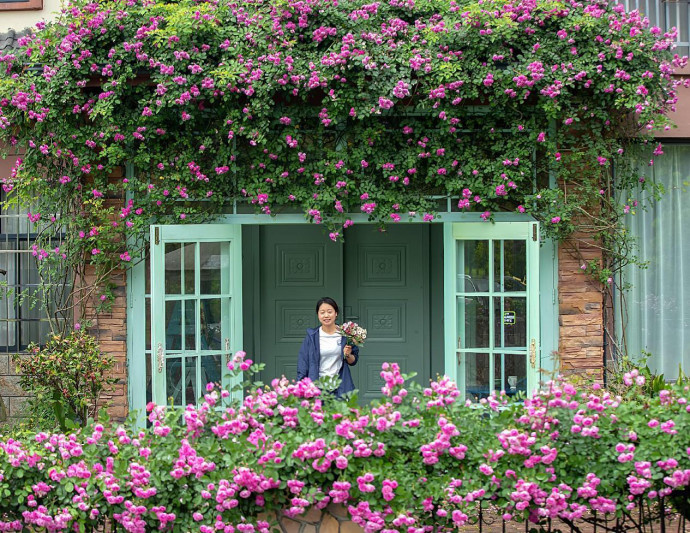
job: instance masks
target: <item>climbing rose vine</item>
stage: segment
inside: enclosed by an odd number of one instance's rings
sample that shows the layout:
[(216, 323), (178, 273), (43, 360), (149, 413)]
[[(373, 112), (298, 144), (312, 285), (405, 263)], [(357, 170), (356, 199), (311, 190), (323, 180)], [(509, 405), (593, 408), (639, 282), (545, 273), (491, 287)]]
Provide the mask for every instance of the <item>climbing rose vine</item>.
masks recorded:
[[(230, 393), (210, 384), (198, 406), (174, 409), (149, 404), (147, 429), (124, 426), (109, 429), (100, 424), (71, 435), (41, 433), (21, 440), (0, 439), (0, 532), (40, 527), (49, 531), (84, 530), (102, 525), (106, 519), (126, 531), (269, 532), (272, 510), (293, 518), (305, 514), (312, 505), (322, 509), (331, 503), (344, 504), (352, 519), (368, 533), (428, 533), (454, 530), (477, 519), (480, 506), (492, 505), (504, 520), (546, 524), (554, 518), (570, 523), (584, 517), (612, 521), (626, 517), (638, 524), (654, 508), (672, 500), (687, 513), (690, 478), (690, 422), (687, 381), (647, 397), (642, 376), (635, 370), (625, 375), (620, 397), (597, 387), (579, 390), (569, 383), (553, 383), (522, 403), (497, 394), (472, 407), (461, 401), (455, 382), (443, 376), (424, 387), (406, 381), (397, 365), (385, 363), (382, 370), (382, 397), (366, 407), (325, 395), (310, 381), (290, 382), (284, 378), (247, 393), (243, 401), (232, 401)], [(239, 352), (228, 366), (251, 375), (252, 363)]]
[[(592, 229), (614, 256), (621, 251), (619, 217), (636, 205), (639, 189), (647, 186), (644, 176), (628, 163), (629, 147), (646, 141), (655, 129), (667, 126), (664, 114), (676, 102), (672, 70), (686, 62), (671, 51), (676, 31), (664, 33), (640, 13), (608, 2), (564, 0), (392, 0), (368, 3), (360, 0), (212, 1), (76, 1), (67, 5), (54, 23), (38, 24), (34, 33), (20, 40), (21, 47), (0, 57), (0, 139), (19, 156), (12, 173), (1, 181), (9, 200), (30, 206), (29, 218), (43, 237), (32, 250), (41, 263), (94, 263), (104, 280), (111, 268), (130, 264), (138, 255), (150, 222), (198, 222), (246, 204), (267, 215), (299, 209), (312, 222), (325, 225), (332, 240), (343, 238), (355, 212), (383, 225), (411, 218), (428, 221), (437, 217), (437, 199), (450, 199), (454, 210), (473, 213), (488, 221), (499, 211), (527, 213), (541, 221), (549, 234), (562, 237), (580, 225)], [(616, 190), (634, 195), (618, 205)]]

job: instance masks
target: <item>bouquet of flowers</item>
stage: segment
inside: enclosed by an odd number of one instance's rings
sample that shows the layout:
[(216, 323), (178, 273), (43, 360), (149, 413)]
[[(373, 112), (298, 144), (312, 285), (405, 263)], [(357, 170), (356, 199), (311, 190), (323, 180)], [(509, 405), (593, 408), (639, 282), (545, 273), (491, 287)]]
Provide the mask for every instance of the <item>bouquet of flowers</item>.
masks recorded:
[(337, 331), (343, 336), (346, 337), (346, 343), (349, 345), (362, 346), (367, 336), (367, 331), (354, 322), (348, 321), (337, 327)]

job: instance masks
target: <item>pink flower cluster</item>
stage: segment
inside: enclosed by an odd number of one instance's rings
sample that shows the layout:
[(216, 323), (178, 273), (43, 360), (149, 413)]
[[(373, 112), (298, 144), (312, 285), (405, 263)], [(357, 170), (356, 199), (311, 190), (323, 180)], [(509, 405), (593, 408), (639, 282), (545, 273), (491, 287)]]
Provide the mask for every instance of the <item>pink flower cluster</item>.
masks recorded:
[[(616, 113), (630, 113), (643, 133), (666, 123), (661, 112), (676, 105), (672, 71), (686, 62), (669, 51), (676, 32), (663, 33), (638, 12), (592, 1), (568, 1), (566, 10), (543, 10), (541, 2), (508, 1), (498, 6), (481, 5), (470, 13), (453, 1), (421, 12), (411, 0), (346, 4), (324, 0), (289, 2), (284, 6), (208, 4), (202, 14), (193, 2), (171, 3), (170, 12), (158, 13), (150, 4), (130, 2), (119, 11), (76, 0), (64, 7), (64, 16), (20, 40), (23, 49), (0, 56), (10, 92), (0, 99), (0, 136), (9, 146), (22, 145), (27, 151), (8, 177), (1, 177), (3, 190), (39, 200), (31, 221), (61, 229), (69, 217), (48, 221), (62, 197), (81, 208), (67, 232), (65, 260), (87, 251), (94, 263), (130, 263), (139, 252), (112, 245), (143, 235), (150, 220), (199, 221), (190, 215), (224, 208), (227, 200), (245, 199), (263, 214), (274, 214), (277, 205), (298, 201), (313, 222), (327, 224), (330, 238), (338, 241), (353, 222), (346, 213), (362, 213), (382, 223), (401, 221), (402, 212), (435, 221), (430, 192), (454, 199), (461, 210), (474, 210), (484, 221), (500, 210), (532, 211), (555, 232), (566, 232), (567, 195), (545, 213), (534, 201), (534, 175), (545, 169), (568, 173), (560, 154), (578, 153), (595, 180), (606, 177), (619, 153), (615, 136), (601, 133), (616, 124)], [(171, 20), (189, 8), (196, 31), (177, 35)], [(128, 195), (134, 199), (114, 222), (108, 199)], [(104, 229), (94, 239), (77, 239), (79, 220)], [(129, 163), (138, 169), (134, 176), (113, 180), (112, 171)], [(43, 65), (41, 72), (21, 68), (26, 57)], [(43, 260), (53, 257), (48, 247), (39, 245), (35, 256)], [(595, 140), (585, 151), (578, 128)], [(238, 29), (233, 40), (219, 28)], [(364, 191), (370, 196), (360, 203), (355, 199)], [(476, 106), (490, 111), (476, 116)]]

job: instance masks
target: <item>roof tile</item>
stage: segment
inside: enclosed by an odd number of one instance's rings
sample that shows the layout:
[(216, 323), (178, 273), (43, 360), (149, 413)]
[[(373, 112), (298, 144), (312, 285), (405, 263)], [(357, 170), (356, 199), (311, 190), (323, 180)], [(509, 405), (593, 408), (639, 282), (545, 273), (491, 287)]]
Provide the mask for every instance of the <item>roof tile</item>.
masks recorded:
[(17, 42), (21, 37), (25, 36), (32, 31), (28, 28), (25, 29), (20, 31), (17, 31), (11, 28), (8, 32), (0, 33), (0, 51), (5, 53), (10, 51), (12, 49), (20, 47)]

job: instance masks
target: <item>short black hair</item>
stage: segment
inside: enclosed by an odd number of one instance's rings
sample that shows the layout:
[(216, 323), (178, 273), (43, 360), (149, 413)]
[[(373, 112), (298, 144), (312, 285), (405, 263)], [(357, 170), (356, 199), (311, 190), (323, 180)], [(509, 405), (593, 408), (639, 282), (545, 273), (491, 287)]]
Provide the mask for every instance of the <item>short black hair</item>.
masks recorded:
[(316, 308), (317, 315), (322, 304), (327, 304), (333, 307), (337, 315), (338, 313), (339, 315), (339, 309), (337, 304), (334, 299), (333, 299), (329, 297), (322, 297), (317, 301)]

